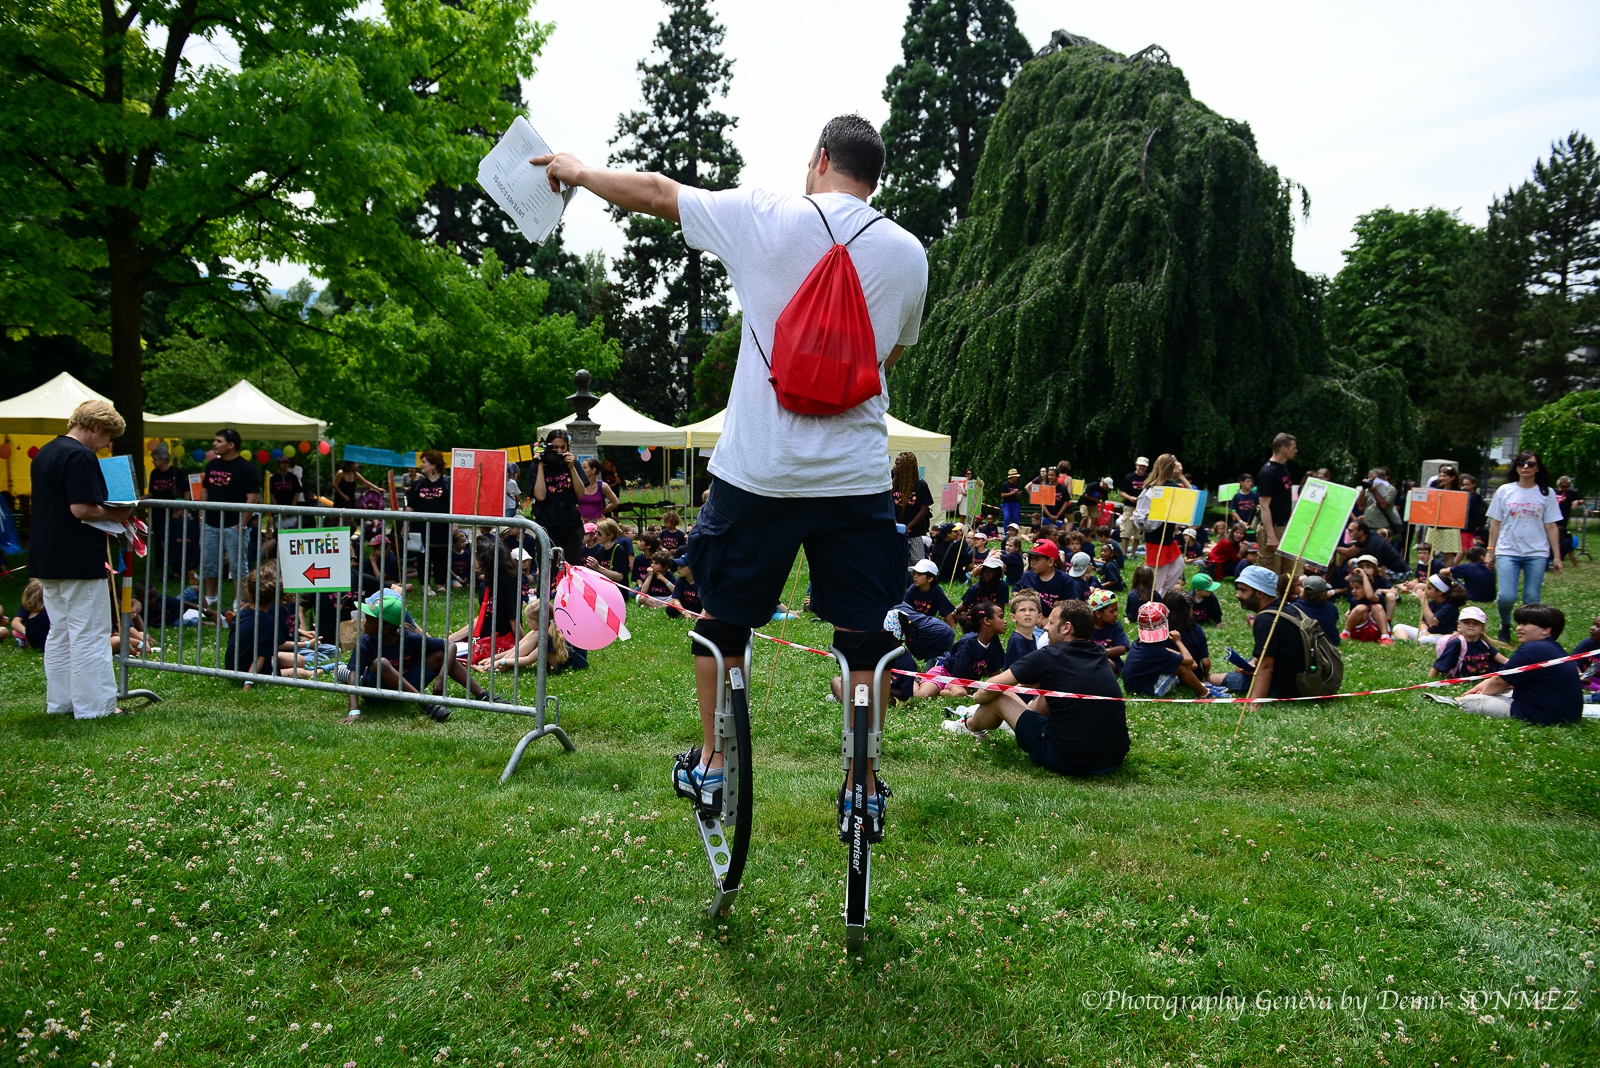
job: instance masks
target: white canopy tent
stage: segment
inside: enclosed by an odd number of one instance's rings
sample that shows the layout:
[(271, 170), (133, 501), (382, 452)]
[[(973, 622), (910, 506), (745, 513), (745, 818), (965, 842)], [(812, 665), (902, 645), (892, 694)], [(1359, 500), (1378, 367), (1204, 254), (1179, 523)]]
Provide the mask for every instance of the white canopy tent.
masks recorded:
[[(885, 414), (889, 433), (888, 450), (892, 458), (905, 451), (915, 452), (924, 479), (934, 493), (934, 517), (942, 514), (939, 504), (939, 488), (949, 481), (950, 436), (915, 427), (898, 419), (891, 414)], [(679, 429), (686, 435), (690, 449), (713, 449), (721, 436), (726, 409), (704, 420)]]
[[(72, 412), (79, 404), (91, 399), (104, 401), (109, 399), (90, 389), (69, 373), (64, 372), (35, 389), (0, 402), (0, 433), (55, 436), (65, 432)], [(154, 417), (145, 414), (146, 425)]]
[(241, 380), (223, 393), (195, 407), (165, 416), (145, 416), (146, 433), (152, 437), (208, 439), (220, 428), (236, 429), (243, 438), (272, 441), (319, 440), (326, 432), (326, 423), (293, 411), (265, 394), (246, 380)]
[[(655, 420), (632, 408), (612, 393), (602, 394), (590, 412), (590, 418), (599, 425), (598, 442), (604, 446), (618, 446), (683, 448), (686, 444), (685, 431)], [(564, 429), (571, 416), (538, 427), (541, 439), (556, 429)]]

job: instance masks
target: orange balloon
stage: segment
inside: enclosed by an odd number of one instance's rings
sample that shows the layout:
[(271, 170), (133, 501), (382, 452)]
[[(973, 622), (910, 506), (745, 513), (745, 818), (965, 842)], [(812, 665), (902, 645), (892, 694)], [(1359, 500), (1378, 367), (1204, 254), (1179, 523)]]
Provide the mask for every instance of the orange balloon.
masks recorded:
[(0, 443), (0, 459), (6, 459), (10, 457), (12, 450), (12, 446), (8, 443)]
[(147, 451), (153, 452), (161, 443), (161, 439), (151, 438), (146, 443)]
[(309, 441), (303, 440), (299, 443), (298, 448), (301, 453), (309, 453), (312, 447)]

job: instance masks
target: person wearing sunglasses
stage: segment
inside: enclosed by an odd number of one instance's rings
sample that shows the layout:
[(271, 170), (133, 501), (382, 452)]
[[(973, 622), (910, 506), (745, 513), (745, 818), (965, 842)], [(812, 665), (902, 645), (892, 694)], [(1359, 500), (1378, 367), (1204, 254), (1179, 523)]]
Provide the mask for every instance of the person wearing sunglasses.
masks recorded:
[(1498, 488), (1488, 508), (1489, 532), (1485, 562), (1494, 565), (1498, 582), (1499, 640), (1509, 642), (1511, 615), (1517, 599), (1519, 575), (1522, 581), (1523, 604), (1540, 604), (1543, 578), (1548, 567), (1560, 574), (1562, 570), (1558, 524), (1561, 515), (1557, 496), (1551, 492), (1549, 476), (1536, 452), (1522, 451), (1511, 464), (1517, 479)]

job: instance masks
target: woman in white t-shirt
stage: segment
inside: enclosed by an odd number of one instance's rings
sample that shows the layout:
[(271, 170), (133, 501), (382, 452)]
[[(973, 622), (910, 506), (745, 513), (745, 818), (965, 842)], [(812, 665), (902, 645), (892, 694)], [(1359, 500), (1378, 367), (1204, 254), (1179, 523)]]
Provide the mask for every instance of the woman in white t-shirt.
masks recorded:
[(1486, 561), (1496, 567), (1501, 641), (1510, 641), (1510, 617), (1516, 601), (1519, 573), (1523, 582), (1523, 599), (1526, 604), (1539, 604), (1546, 567), (1562, 572), (1557, 523), (1561, 519), (1558, 498), (1550, 489), (1548, 474), (1536, 452), (1522, 451), (1512, 464), (1518, 480), (1498, 488), (1488, 508), (1489, 532)]

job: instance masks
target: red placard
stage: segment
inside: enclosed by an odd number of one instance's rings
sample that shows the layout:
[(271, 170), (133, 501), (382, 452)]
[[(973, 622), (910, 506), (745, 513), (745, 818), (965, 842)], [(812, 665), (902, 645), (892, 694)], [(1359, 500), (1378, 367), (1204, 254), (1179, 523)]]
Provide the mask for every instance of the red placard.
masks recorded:
[(1435, 488), (1420, 488), (1409, 492), (1406, 511), (1406, 521), (1417, 526), (1450, 528), (1459, 529), (1465, 526), (1467, 519), (1469, 494), (1465, 491), (1452, 491)]
[(502, 517), (505, 513), (506, 454), (504, 450), (468, 449), (455, 449), (451, 457), (451, 484), (450, 511), (455, 514)]

